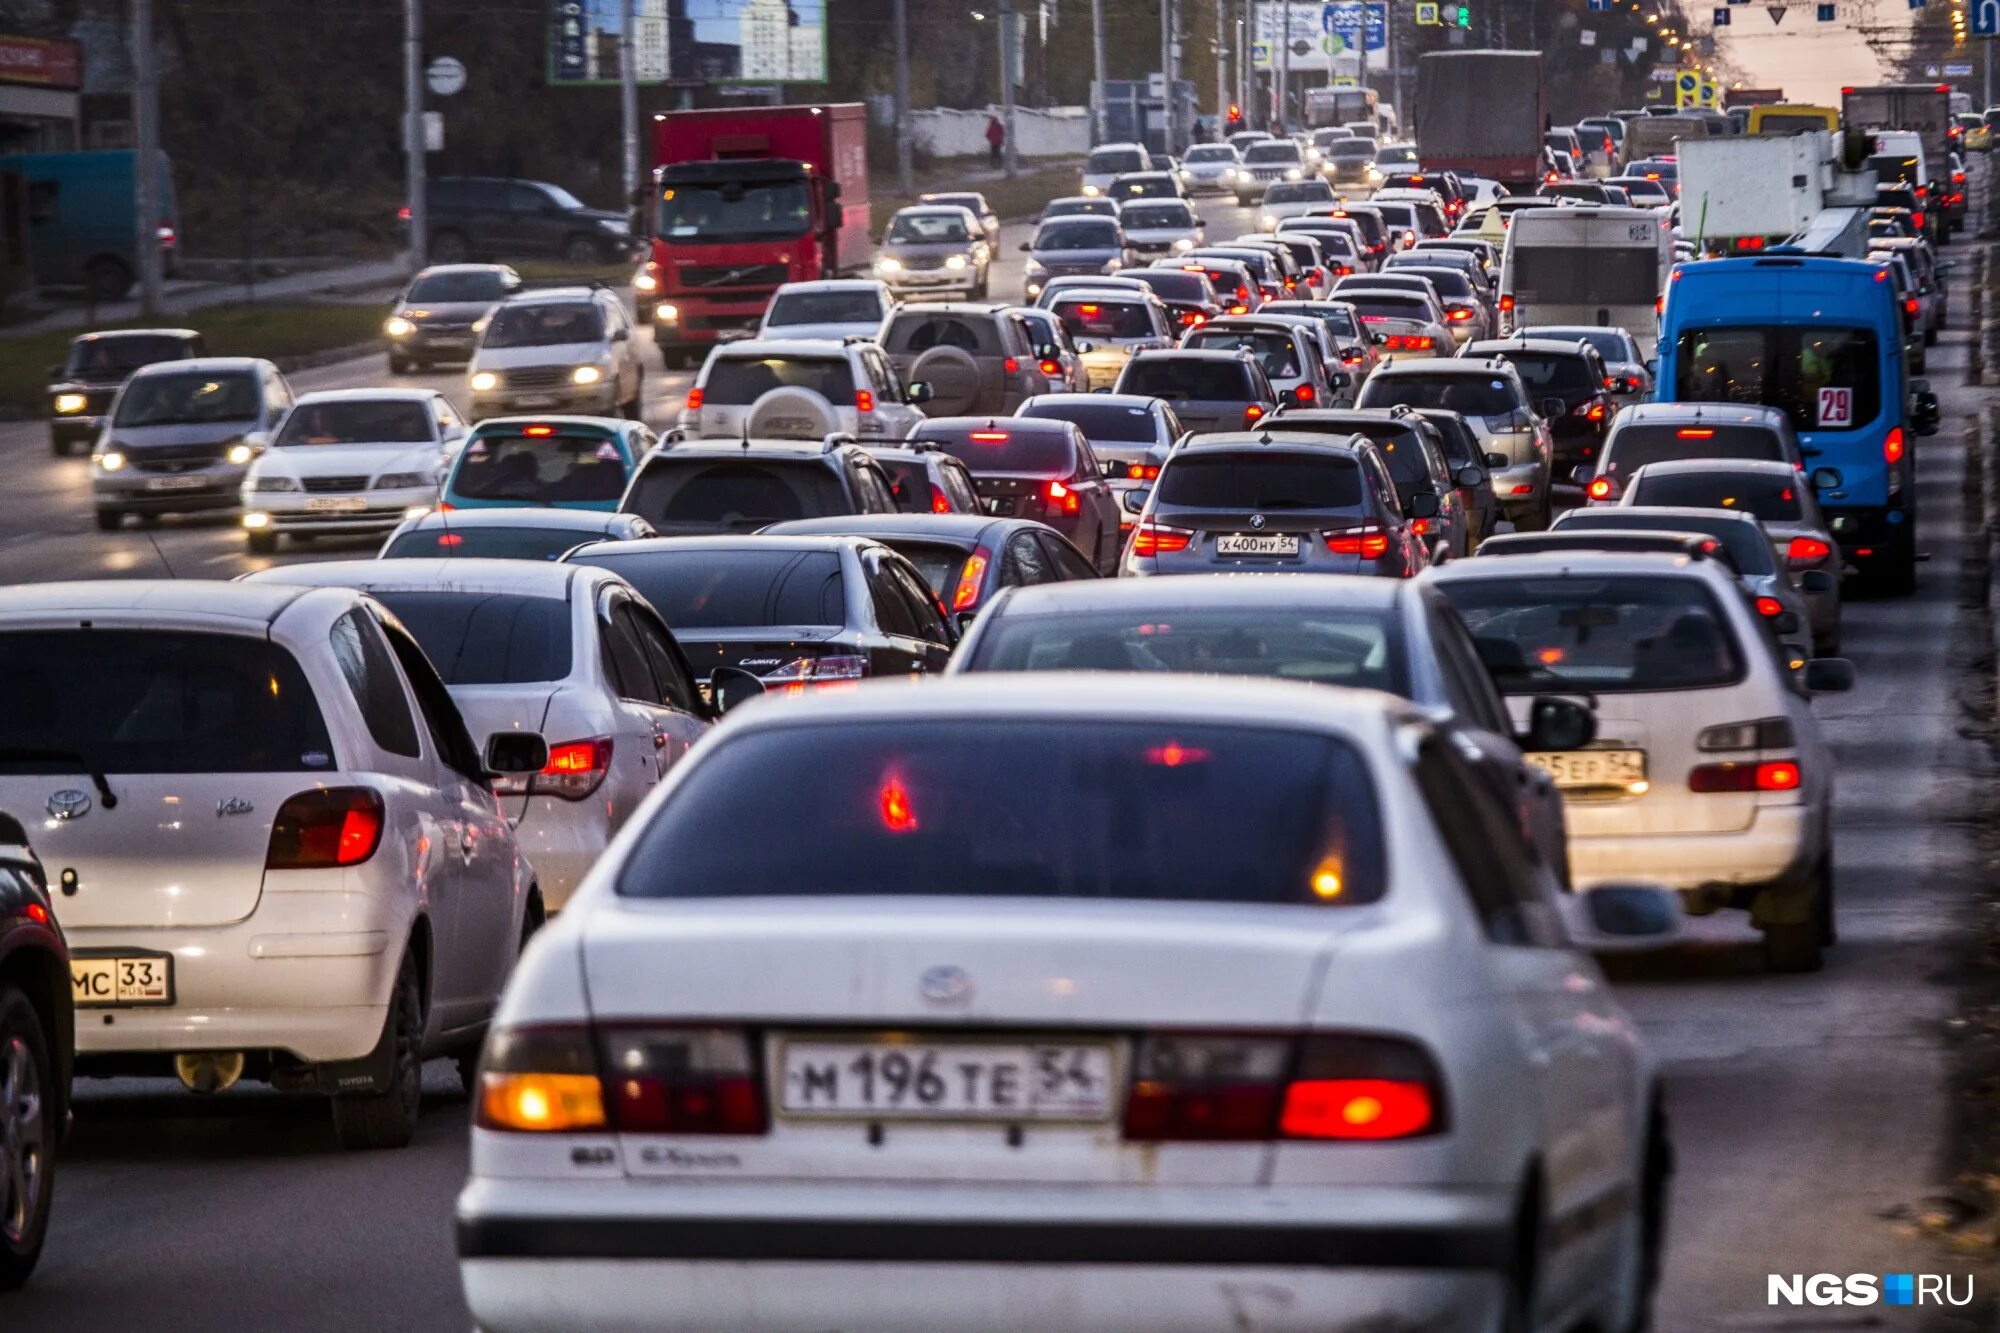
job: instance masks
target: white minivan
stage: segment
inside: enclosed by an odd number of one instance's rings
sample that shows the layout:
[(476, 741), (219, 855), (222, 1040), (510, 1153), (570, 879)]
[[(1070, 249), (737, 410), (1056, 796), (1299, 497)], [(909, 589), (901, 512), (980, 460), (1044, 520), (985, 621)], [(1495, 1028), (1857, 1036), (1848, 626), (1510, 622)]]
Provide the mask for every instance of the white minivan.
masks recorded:
[(1514, 215), (1505, 235), (1499, 302), (1501, 336), (1521, 328), (1547, 324), (1576, 324), (1626, 328), (1649, 359), (1655, 355), (1662, 295), (1674, 260), (1673, 235), (1666, 217), (1649, 209), (1612, 206), (1580, 206), (1524, 210)]

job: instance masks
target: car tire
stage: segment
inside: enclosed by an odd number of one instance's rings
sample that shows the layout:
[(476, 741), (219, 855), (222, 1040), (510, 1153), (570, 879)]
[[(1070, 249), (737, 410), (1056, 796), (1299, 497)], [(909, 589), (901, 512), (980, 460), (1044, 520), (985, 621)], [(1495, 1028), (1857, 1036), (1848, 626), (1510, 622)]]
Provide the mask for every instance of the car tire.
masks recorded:
[(117, 531), (122, 525), (125, 511), (113, 509), (96, 509), (95, 514), (96, 527), (101, 531)]
[(53, 1120), (60, 1096), (43, 1025), (33, 1005), (18, 988), (0, 986), (0, 1292), (19, 1288), (35, 1268), (45, 1241), (55, 1180), (56, 1151), (60, 1128)]
[(270, 555), (277, 552), (279, 545), (279, 533), (268, 531), (251, 531), (246, 534), (246, 546), (249, 553), (255, 555)]
[(1503, 1305), (1497, 1327), (1499, 1333), (1535, 1333), (1535, 1299), (1541, 1259), (1544, 1252), (1545, 1228), (1538, 1189), (1532, 1188), (1524, 1197), (1517, 1221), (1513, 1255), (1503, 1275)]
[(626, 419), (634, 421), (643, 421), (643, 372), (637, 378), (633, 391), (627, 403), (622, 406), (621, 410)]
[(471, 258), (471, 248), (467, 237), (461, 232), (454, 230), (442, 230), (432, 234), (429, 249), (428, 262), (439, 264), (452, 264), (465, 262)]
[(1832, 850), (1823, 850), (1816, 874), (1817, 886), (1814, 918), (1822, 946), (1832, 946), (1838, 943), (1837, 903)]
[(593, 265), (604, 261), (600, 248), (595, 240), (586, 236), (574, 236), (564, 242), (561, 252), (561, 257), (565, 262), (582, 265)]
[(72, 451), (71, 442), (67, 438), (52, 432), (50, 440), (50, 450), (52, 455), (59, 458), (69, 457)]
[(388, 355), (388, 369), (390, 374), (399, 376), (412, 373), (415, 364), (408, 358), (392, 352)]
[(1923, 341), (1926, 346), (1936, 346), (1939, 340), (1939, 330), (1936, 328), (1927, 328), (1923, 336)]
[(658, 344), (663, 369), (670, 373), (684, 371), (689, 367), (689, 356), (686, 350), (678, 345), (668, 344)]
[(1765, 971), (1778, 974), (1816, 973), (1823, 965), (1823, 932), (1826, 928), (1821, 919), (1826, 896), (1816, 891), (1812, 910), (1805, 921), (1767, 925), (1763, 929), (1762, 951)]
[(414, 956), (406, 953), (390, 997), (384, 1033), (391, 1046), (392, 1073), (388, 1087), (376, 1092), (338, 1095), (332, 1099), (333, 1126), (340, 1145), (346, 1150), (376, 1150), (406, 1147), (414, 1137), (420, 1109), (423, 1061), (421, 1049), (424, 1021), (421, 986)]

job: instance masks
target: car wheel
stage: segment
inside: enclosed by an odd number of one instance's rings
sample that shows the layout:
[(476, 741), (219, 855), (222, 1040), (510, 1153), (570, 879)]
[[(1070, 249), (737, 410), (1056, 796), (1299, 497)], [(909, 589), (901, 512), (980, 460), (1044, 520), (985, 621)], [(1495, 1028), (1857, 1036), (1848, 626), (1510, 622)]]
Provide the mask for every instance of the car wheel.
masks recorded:
[(463, 233), (453, 230), (435, 232), (431, 238), (429, 258), (431, 262), (441, 264), (453, 264), (466, 262), (471, 254), (469, 242)]
[(1832, 946), (1838, 942), (1837, 909), (1832, 851), (1828, 849), (1823, 851), (1816, 875), (1817, 883), (1815, 911), (1814, 915), (1821, 946)]
[(583, 236), (577, 236), (571, 238), (564, 243), (561, 254), (565, 261), (573, 264), (588, 265), (600, 262), (600, 253), (598, 245), (593, 239)]
[(97, 528), (102, 531), (117, 531), (122, 525), (125, 511), (113, 509), (97, 509), (94, 514)]
[(0, 988), (0, 1292), (20, 1287), (35, 1268), (45, 1240), (53, 1191), (56, 1143), (54, 1067), (40, 1019), (24, 993), (12, 987)]
[(1763, 928), (1762, 952), (1765, 969), (1773, 973), (1807, 973), (1819, 971), (1823, 964), (1824, 932), (1831, 927), (1821, 919), (1829, 904), (1823, 884), (1815, 887), (1815, 900), (1806, 919), (1799, 922), (1770, 924)]
[(687, 370), (689, 363), (689, 354), (683, 347), (669, 344), (659, 344), (659, 350), (663, 368), (669, 373)]
[(66, 437), (52, 432), (50, 440), (50, 446), (51, 454), (56, 457), (69, 457), (72, 451), (71, 442)]
[(246, 545), (249, 553), (257, 555), (273, 555), (279, 548), (279, 533), (268, 531), (251, 531), (246, 534)]
[(388, 370), (393, 375), (405, 375), (412, 372), (413, 364), (407, 357), (391, 352), (388, 358)]
[(622, 409), (625, 418), (634, 421), (643, 421), (643, 372), (636, 379), (632, 394)]
[(354, 1151), (405, 1147), (414, 1137), (421, 1102), (422, 1062), (421, 1049), (424, 1021), (421, 989), (414, 956), (406, 953), (391, 996), (383, 1033), (391, 1048), (391, 1074), (388, 1086), (377, 1092), (338, 1095), (331, 1099), (335, 1132), (342, 1147)]
[(1536, 1289), (1543, 1246), (1543, 1219), (1537, 1191), (1532, 1189), (1524, 1199), (1516, 1223), (1515, 1252), (1504, 1275), (1504, 1303), (1497, 1327), (1498, 1333), (1534, 1333)]

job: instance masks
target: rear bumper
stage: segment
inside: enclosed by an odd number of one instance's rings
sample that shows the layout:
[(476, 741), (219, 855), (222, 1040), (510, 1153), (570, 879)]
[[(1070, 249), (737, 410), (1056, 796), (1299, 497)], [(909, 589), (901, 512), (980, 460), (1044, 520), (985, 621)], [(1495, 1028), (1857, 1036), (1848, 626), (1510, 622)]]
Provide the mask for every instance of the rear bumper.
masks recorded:
[(1816, 850), (1818, 830), (1809, 805), (1759, 806), (1748, 829), (1726, 833), (1649, 834), (1580, 836), (1572, 819), (1569, 850), (1573, 881), (1580, 890), (1611, 882), (1640, 880), (1663, 884), (1686, 893), (1716, 887), (1750, 887), (1773, 883), (1806, 870)]
[(546, 909), (551, 914), (563, 908), (593, 864), (600, 857), (614, 832), (601, 801), (571, 802), (548, 796), (535, 796), (528, 799), (527, 809), (515, 830), (516, 841), (532, 868)]

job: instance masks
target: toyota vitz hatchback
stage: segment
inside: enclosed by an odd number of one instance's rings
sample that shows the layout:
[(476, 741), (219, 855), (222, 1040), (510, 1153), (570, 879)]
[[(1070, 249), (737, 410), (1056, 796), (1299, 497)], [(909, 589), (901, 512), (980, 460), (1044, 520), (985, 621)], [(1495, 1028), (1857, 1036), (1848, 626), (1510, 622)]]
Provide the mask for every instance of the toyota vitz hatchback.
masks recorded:
[(456, 1207), (461, 1274), (474, 1320), (488, 1332), (655, 1327), (811, 1331), (1065, 1329), (1135, 1333), (1239, 1327), (1320, 1332), (1631, 1329), (1643, 1322), (1656, 1265), (1669, 1152), (1651, 1066), (1597, 967), (1578, 947), (1670, 939), (1679, 922), (1670, 896), (1649, 886), (1560, 896), (1513, 819), (1443, 732), (1403, 700), (1287, 682), (1026, 674), (873, 687), (799, 706), (751, 704), (695, 753), (523, 959), (480, 1069), (469, 1181)]

